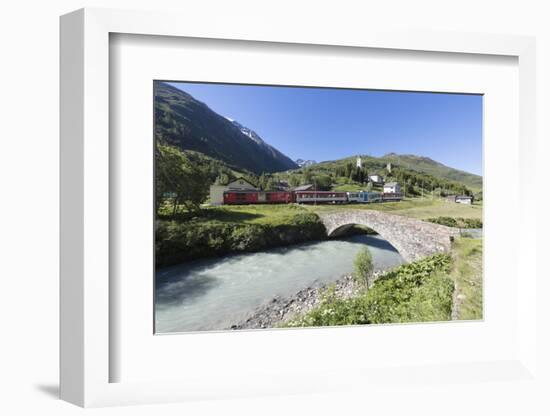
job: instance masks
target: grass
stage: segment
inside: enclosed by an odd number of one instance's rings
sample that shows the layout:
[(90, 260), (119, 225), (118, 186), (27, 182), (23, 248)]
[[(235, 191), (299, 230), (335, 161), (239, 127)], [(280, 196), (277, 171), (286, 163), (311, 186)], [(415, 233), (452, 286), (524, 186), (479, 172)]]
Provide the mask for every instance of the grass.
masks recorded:
[(483, 210), (481, 204), (475, 204), (471, 206), (449, 202), (440, 199), (424, 198), (408, 198), (402, 201), (365, 204), (320, 205), (310, 206), (306, 208), (318, 213), (326, 213), (349, 209), (372, 210), (387, 212), (419, 219), (425, 220), (436, 217), (456, 217), (481, 220)]
[(357, 184), (341, 184), (333, 187), (334, 192), (335, 191), (346, 192), (358, 192), (356, 191), (363, 189), (363, 191), (365, 187)]
[[(482, 205), (470, 206), (452, 203), (437, 199), (415, 198), (401, 201), (367, 204), (319, 205), (282, 204), (278, 205), (243, 205), (212, 207), (204, 207), (199, 213), (181, 212), (174, 218), (170, 217), (171, 208), (167, 205), (157, 223), (156, 243), (157, 267), (198, 259), (202, 257), (211, 257), (240, 252), (249, 252), (308, 241), (326, 239), (325, 230), (317, 214), (336, 211), (354, 209), (383, 211), (425, 220), (442, 217), (481, 219)], [(349, 232), (364, 232), (364, 230), (350, 229)]]
[(206, 209), (209, 217), (218, 221), (227, 222), (232, 222), (239, 221), (247, 224), (274, 225), (285, 224), (291, 219), (302, 213), (309, 212), (302, 207), (294, 204), (266, 205), (241, 205), (218, 207), (210, 207)]
[(433, 223), (455, 228), (471, 228), (469, 229), (482, 228), (483, 226), (481, 219), (470, 218), (452, 217), (447, 217), (443, 216), (443, 217), (430, 218), (426, 220)]
[[(333, 187), (334, 192), (335, 191), (348, 192), (356, 192), (361, 190), (365, 191), (367, 189), (366, 185), (357, 183), (343, 183), (345, 184), (340, 184)], [(381, 186), (374, 186), (371, 191), (381, 192), (383, 191), (383, 187)]]
[(482, 314), (483, 310), (482, 305), (483, 290), (482, 277), (482, 261), (483, 243), (482, 239), (460, 238), (453, 243), (453, 248), (452, 252), (453, 264), (450, 275), (454, 282), (456, 287), (455, 296), (456, 307), (455, 314), (455, 318), (461, 320), (475, 320), (483, 318)]
[(340, 299), (336, 297), (333, 289), (329, 288), (324, 294), (319, 306), (305, 314), (282, 324), (285, 327), (328, 326), (363, 324), (397, 323), (414, 322), (439, 321), (451, 320), (454, 285), (449, 275), (452, 259), (450, 254), (438, 254), (409, 264), (403, 265), (382, 275), (368, 290), (366, 286), (357, 296), (347, 299)]
[[(195, 224), (200, 223), (209, 222), (249, 224), (266, 225), (277, 225), (286, 223), (291, 219), (300, 214), (309, 212), (304, 207), (294, 204), (284, 204), (264, 205), (258, 204), (256, 205), (204, 206), (199, 213), (191, 213), (185, 212), (183, 206), (178, 210), (183, 213), (177, 215), (174, 219), (179, 222), (184, 222), (193, 221)], [(166, 206), (165, 215), (161, 215), (160, 219), (165, 220), (170, 220), (171, 207)]]
[(382, 275), (368, 290), (366, 286), (357, 296), (346, 299), (337, 298), (334, 288), (330, 287), (326, 290), (319, 305), (305, 314), (283, 323), (283, 327), (328, 326), (366, 324), (448, 321), (452, 319), (473, 320), (482, 318), (482, 253), (483, 243), (481, 239), (459, 238), (453, 244), (451, 253), (434, 255), (409, 264), (403, 265)]
[(156, 266), (161, 267), (206, 257), (213, 257), (242, 252), (250, 252), (309, 241), (326, 239), (325, 230), (317, 215), (297, 205), (247, 205), (245, 206), (217, 207), (206, 208), (197, 213), (183, 213), (172, 219), (163, 216), (157, 221), (156, 236)]
[(364, 203), (333, 205), (329, 204), (321, 205), (302, 205), (292, 204), (270, 205), (238, 205), (215, 207), (206, 207), (202, 210), (201, 217), (205, 220), (214, 220), (222, 222), (238, 222), (250, 224), (282, 224), (301, 212), (327, 213), (350, 209), (373, 210), (396, 214), (424, 220), (428, 220), (438, 217), (446, 217), (482, 220), (483, 206), (478, 202), (471, 206), (463, 204), (449, 202), (436, 198), (407, 198), (402, 201), (394, 202), (385, 202), (365, 204)]

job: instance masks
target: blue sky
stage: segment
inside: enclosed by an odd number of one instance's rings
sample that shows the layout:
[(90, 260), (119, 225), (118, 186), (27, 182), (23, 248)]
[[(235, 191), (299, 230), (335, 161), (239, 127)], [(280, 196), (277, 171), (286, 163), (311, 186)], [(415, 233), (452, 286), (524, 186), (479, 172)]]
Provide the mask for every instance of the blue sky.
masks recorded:
[(207, 105), (217, 113), (235, 120), (255, 131), (267, 142), (294, 160), (298, 158), (320, 161), (337, 159), (362, 154), (381, 156), (390, 152), (426, 156), (449, 166), (476, 174), (482, 174), (482, 95), (447, 94), (317, 88), (256, 86), (221, 84), (179, 83), (171, 82), (170, 84), (190, 94)]

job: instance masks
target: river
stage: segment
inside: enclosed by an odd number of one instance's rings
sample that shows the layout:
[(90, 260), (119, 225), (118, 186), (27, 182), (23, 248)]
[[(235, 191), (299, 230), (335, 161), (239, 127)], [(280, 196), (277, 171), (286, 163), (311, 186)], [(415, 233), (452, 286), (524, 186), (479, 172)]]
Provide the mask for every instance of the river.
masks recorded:
[(295, 245), (261, 252), (235, 255), (192, 262), (159, 270), (156, 275), (156, 287), (155, 328), (157, 333), (165, 333), (210, 330), (223, 330), (242, 321), (258, 307), (276, 297), (289, 297), (306, 287), (330, 283), (353, 270), (353, 262), (357, 253), (364, 245), (368, 245), (372, 255), (375, 269), (379, 270), (391, 268), (404, 262), (399, 253), (386, 241), (375, 235), (356, 235), (349, 237)]

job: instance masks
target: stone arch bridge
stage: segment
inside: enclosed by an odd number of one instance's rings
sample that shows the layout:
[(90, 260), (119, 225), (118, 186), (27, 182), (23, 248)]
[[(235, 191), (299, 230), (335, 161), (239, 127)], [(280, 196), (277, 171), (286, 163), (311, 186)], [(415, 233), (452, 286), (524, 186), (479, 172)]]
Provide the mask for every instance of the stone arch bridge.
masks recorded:
[(369, 227), (375, 231), (395, 248), (408, 263), (437, 253), (450, 251), (452, 238), (459, 235), (460, 230), (440, 225), (431, 223), (408, 217), (371, 210), (344, 210), (338, 212), (318, 214), (327, 231), (328, 236), (334, 236), (348, 228), (354, 225), (361, 225)]

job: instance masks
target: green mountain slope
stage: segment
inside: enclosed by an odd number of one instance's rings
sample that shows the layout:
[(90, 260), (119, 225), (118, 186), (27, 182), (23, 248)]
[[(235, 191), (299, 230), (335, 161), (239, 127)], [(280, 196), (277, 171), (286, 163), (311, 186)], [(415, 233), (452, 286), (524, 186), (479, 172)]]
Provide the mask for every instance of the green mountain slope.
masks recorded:
[(216, 113), (205, 104), (197, 100), (190, 95), (174, 87), (162, 82), (155, 82), (155, 138), (161, 143), (172, 145), (182, 150), (189, 150), (199, 152), (207, 156), (221, 161), (235, 170), (247, 170), (255, 173), (283, 171), (299, 167), (296, 163), (279, 151), (265, 142), (253, 131)]
[[(442, 195), (457, 193), (477, 194), (482, 188), (482, 177), (480, 176), (454, 169), (426, 157), (411, 155), (388, 154), (382, 157), (375, 157), (361, 154), (362, 169), (355, 168), (357, 155), (341, 159), (321, 162), (306, 168), (295, 169), (287, 172), (284, 179), (289, 180), (292, 176), (296, 176), (292, 182), (296, 183), (327, 182), (329, 177), (333, 187), (342, 190), (356, 190), (365, 185), (369, 175), (379, 174), (388, 181), (396, 181), (400, 183), (408, 195), (414, 195), (432, 191)], [(391, 162), (391, 175), (387, 169), (387, 164)]]
[(378, 159), (381, 161), (405, 168), (411, 170), (428, 174), (432, 176), (463, 184), (472, 190), (479, 191), (482, 187), (482, 177), (477, 175), (449, 167), (427, 157), (407, 154), (405, 155), (399, 155), (394, 153), (390, 153)]

